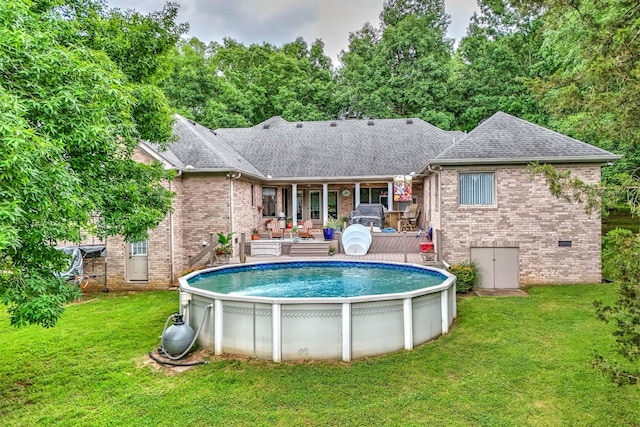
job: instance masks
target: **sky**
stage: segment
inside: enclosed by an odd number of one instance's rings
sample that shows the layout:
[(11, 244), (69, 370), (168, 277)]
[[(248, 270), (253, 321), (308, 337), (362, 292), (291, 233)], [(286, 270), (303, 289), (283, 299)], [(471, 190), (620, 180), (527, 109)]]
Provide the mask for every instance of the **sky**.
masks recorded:
[[(369, 22), (376, 28), (379, 22), (378, 16), (382, 8), (383, 0), (173, 0), (180, 4), (177, 22), (188, 22), (190, 26), (188, 37), (196, 37), (206, 43), (213, 41), (221, 42), (226, 36), (246, 45), (268, 43), (278, 46), (294, 41), (298, 37), (302, 37), (309, 45), (317, 39), (322, 39), (325, 45), (325, 52), (337, 66), (339, 51), (347, 49), (349, 33), (360, 30), (365, 22)], [(465, 35), (471, 15), (479, 9), (476, 0), (445, 0), (445, 9), (451, 20), (447, 36), (458, 41)], [(107, 0), (108, 6), (113, 8), (128, 9), (132, 8), (143, 14), (162, 9), (166, 0)]]

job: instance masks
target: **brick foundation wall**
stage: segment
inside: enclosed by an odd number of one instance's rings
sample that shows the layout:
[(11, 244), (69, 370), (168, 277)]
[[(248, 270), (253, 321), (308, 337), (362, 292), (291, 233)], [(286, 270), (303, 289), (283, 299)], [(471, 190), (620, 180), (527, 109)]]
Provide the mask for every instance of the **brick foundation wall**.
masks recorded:
[[(441, 196), (442, 200), (440, 217), (432, 223), (443, 231), (442, 254), (444, 260), (451, 264), (470, 260), (470, 247), (519, 247), (519, 285), (541, 284), (597, 283), (601, 281), (601, 222), (599, 213), (586, 214), (582, 205), (562, 201), (551, 195), (544, 177), (536, 176), (532, 181), (525, 167), (506, 167), (462, 168), (458, 169), (448, 168), (441, 171)], [(496, 207), (458, 206), (458, 172), (470, 172), (474, 171), (493, 171), (496, 175)], [(571, 166), (572, 174), (589, 183), (598, 183), (600, 179), (600, 165)], [(558, 241), (572, 241), (572, 247), (558, 247)]]

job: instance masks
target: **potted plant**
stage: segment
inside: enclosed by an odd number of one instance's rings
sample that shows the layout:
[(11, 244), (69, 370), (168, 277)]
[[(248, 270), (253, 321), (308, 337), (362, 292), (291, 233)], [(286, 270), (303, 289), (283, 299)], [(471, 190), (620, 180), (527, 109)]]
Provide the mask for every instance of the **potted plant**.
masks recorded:
[(342, 216), (342, 218), (340, 220), (342, 224), (342, 229), (343, 231), (347, 228), (349, 220), (349, 216)]
[(333, 240), (334, 236), (334, 232), (337, 224), (336, 220), (332, 217), (329, 217), (323, 227), (323, 235), (325, 240)]
[(258, 240), (260, 239), (259, 232), (258, 228), (253, 228), (251, 231), (251, 240)]
[(222, 263), (227, 263), (233, 251), (233, 244), (232, 240), (233, 236), (233, 233), (227, 233), (217, 232), (218, 241), (218, 245), (215, 249), (215, 252), (217, 260)]

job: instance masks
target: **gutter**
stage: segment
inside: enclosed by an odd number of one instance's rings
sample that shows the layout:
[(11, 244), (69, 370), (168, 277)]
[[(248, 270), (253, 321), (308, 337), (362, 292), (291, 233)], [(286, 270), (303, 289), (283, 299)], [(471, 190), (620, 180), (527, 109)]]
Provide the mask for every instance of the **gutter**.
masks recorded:
[[(323, 177), (319, 176), (307, 177), (289, 177), (267, 178), (265, 181), (271, 184), (281, 184), (286, 185), (294, 183), (300, 183), (307, 184), (316, 181), (319, 183), (331, 183), (352, 184), (358, 182), (381, 181), (387, 182), (388, 181), (393, 181), (394, 178), (399, 175), (409, 175), (409, 171), (405, 173), (400, 173), (392, 175), (360, 176), (335, 176)], [(417, 178), (421, 174), (416, 174), (412, 177)]]
[(248, 177), (258, 180), (267, 180), (266, 176), (245, 172), (247, 171), (241, 171), (237, 169), (221, 168), (196, 168), (190, 165), (186, 165), (186, 166), (179, 169), (184, 173), (194, 174), (199, 173), (220, 173), (233, 174), (237, 173), (246, 175)]
[(520, 158), (484, 158), (462, 159), (446, 159), (440, 160), (436, 159), (428, 163), (427, 167), (434, 165), (475, 165), (498, 164), (526, 164), (534, 162), (545, 163), (554, 163), (558, 164), (567, 163), (606, 163), (610, 161), (618, 160), (623, 157), (619, 155), (607, 155), (609, 156), (589, 157), (564, 157), (560, 158), (556, 157), (545, 157), (524, 159)]

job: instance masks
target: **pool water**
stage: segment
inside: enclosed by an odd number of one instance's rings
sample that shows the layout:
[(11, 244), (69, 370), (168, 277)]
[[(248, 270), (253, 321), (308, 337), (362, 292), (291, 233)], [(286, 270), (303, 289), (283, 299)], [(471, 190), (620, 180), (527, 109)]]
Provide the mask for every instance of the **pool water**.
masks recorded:
[(374, 263), (332, 262), (316, 263), (295, 262), (295, 263), (250, 265), (227, 268), (195, 276), (189, 280), (189, 285), (196, 288), (229, 295), (281, 298), (354, 297), (358, 296), (400, 293), (440, 285), (447, 277), (437, 272), (405, 265), (382, 264)]

